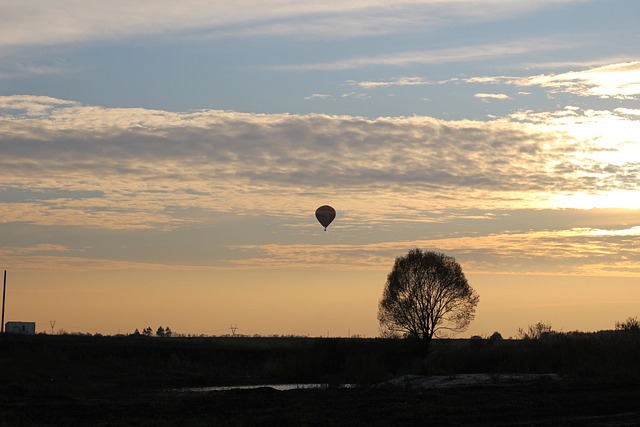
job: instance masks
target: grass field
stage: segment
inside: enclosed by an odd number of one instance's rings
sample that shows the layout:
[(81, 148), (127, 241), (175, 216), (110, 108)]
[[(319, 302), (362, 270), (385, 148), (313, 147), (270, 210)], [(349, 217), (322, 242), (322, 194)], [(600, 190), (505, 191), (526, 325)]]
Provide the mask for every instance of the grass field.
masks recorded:
[[(53, 336), (0, 336), (0, 425), (332, 425), (364, 424), (387, 425), (394, 422), (406, 425), (471, 424), (508, 424), (522, 422), (535, 425), (640, 425), (640, 334), (617, 332), (555, 334), (536, 340), (435, 340), (426, 353), (420, 342), (411, 340), (299, 338), (188, 338)], [(450, 375), (464, 373), (557, 373), (562, 381), (527, 384), (480, 386), (441, 390), (377, 389), (373, 385), (405, 374)], [(356, 389), (329, 388), (317, 390), (294, 390), (281, 392), (270, 389), (220, 391), (205, 393), (175, 393), (167, 390), (185, 387), (276, 383), (358, 384)]]

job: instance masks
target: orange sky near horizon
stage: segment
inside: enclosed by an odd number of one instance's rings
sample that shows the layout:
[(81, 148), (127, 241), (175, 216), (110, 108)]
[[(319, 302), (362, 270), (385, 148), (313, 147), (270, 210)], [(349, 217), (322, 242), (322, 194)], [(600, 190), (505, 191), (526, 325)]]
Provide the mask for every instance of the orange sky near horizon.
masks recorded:
[[(387, 275), (384, 271), (304, 271), (288, 270), (254, 271), (249, 270), (217, 272), (103, 272), (97, 275), (91, 272), (49, 273), (8, 271), (6, 321), (35, 321), (39, 332), (51, 332), (49, 320), (56, 320), (55, 331), (109, 334), (128, 333), (150, 327), (155, 331), (160, 326), (169, 326), (175, 333), (215, 335), (230, 334), (229, 325), (237, 325), (241, 334), (254, 335), (349, 336), (378, 337), (377, 306)], [(637, 278), (471, 274), (466, 277), (480, 296), (475, 319), (467, 331), (455, 336), (462, 337), (477, 335), (486, 337), (498, 330), (505, 338), (516, 337), (518, 329), (540, 321), (550, 324), (557, 331), (592, 331), (614, 329), (615, 322), (636, 316), (640, 302), (640, 289)]]

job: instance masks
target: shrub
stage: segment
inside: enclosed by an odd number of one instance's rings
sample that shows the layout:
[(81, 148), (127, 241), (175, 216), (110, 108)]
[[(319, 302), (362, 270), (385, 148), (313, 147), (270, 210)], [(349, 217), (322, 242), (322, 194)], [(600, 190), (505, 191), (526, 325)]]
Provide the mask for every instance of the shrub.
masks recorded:
[(496, 330), (489, 338), (489, 340), (493, 342), (502, 341), (503, 339), (502, 335), (498, 332)]
[(638, 317), (630, 317), (625, 320), (626, 321), (620, 322), (616, 322), (615, 327), (615, 329), (621, 331), (640, 332), (640, 321), (636, 318)]
[(527, 330), (520, 328), (518, 330), (518, 338), (528, 340), (534, 340), (542, 338), (542, 337), (553, 333), (551, 325), (543, 322), (539, 322), (534, 325), (529, 325)]

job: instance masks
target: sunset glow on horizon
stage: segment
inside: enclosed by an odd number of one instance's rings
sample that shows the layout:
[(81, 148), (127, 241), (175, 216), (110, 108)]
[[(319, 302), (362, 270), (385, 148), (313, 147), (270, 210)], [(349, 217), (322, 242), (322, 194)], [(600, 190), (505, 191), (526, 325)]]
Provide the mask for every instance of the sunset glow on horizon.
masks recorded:
[[(168, 325), (175, 333), (223, 335), (236, 323), (242, 335), (378, 336), (377, 305), (394, 260), (415, 247), (456, 257), (480, 300), (475, 320), (462, 336), (516, 335), (517, 329), (542, 320), (563, 331), (612, 329), (616, 321), (640, 315), (640, 58), (637, 51), (639, 2), (598, 0), (490, 1), (404, 1), (391, 8), (378, 0), (307, 3), (260, 1), (203, 4), (187, 0), (180, 3), (115, 1), (107, 10), (73, 2), (7, 2), (0, 20), (0, 267), (8, 271), (6, 320), (37, 321), (37, 331), (47, 331), (51, 319), (63, 331), (114, 334)], [(331, 204), (338, 214), (326, 231), (315, 219), (316, 208)]]

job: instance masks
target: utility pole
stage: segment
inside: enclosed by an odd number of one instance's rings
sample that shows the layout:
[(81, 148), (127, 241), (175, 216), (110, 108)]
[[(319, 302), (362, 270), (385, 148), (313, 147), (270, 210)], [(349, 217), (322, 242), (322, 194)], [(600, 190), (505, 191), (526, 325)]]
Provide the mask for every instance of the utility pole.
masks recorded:
[(2, 310), (2, 314), (0, 332), (4, 334), (4, 330), (5, 306), (6, 286), (7, 274), (7, 270), (4, 270), (4, 280), (3, 289)]
[(232, 336), (235, 337), (236, 333), (237, 329), (238, 331), (237, 323), (236, 325), (232, 325), (231, 324), (230, 329), (232, 332)]
[(53, 336), (54, 332), (54, 328), (56, 321), (57, 320), (50, 320), (49, 322), (51, 327), (51, 331), (52, 331), (51, 333)]

